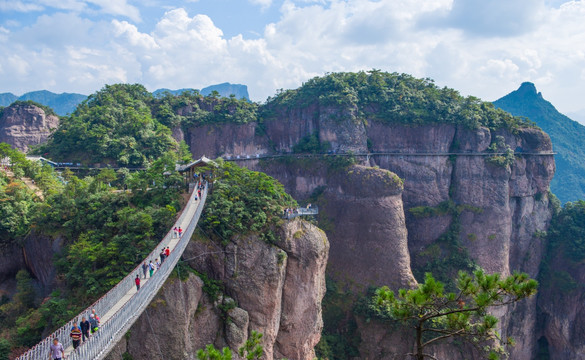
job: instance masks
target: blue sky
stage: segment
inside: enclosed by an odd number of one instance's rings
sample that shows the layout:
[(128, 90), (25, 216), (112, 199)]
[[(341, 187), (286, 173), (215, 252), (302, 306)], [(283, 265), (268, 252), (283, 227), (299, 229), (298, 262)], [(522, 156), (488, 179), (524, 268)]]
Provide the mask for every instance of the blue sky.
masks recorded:
[(225, 81), (246, 84), (253, 100), (263, 101), (281, 88), (296, 88), (309, 78), (331, 72), (375, 69), (409, 73), (415, 76), (432, 78), (441, 86), (453, 87), (465, 95), (475, 95), (487, 100), (494, 100), (517, 88), (524, 81), (533, 81), (542, 94), (562, 111), (571, 114), (585, 109), (582, 95), (585, 91), (585, 1), (539, 0), (193, 0), (186, 1), (134, 0), (0, 0), (0, 88), (0, 92), (22, 93), (42, 89), (58, 92), (93, 93), (105, 85), (118, 82), (141, 83), (151, 90), (158, 88), (199, 88)]

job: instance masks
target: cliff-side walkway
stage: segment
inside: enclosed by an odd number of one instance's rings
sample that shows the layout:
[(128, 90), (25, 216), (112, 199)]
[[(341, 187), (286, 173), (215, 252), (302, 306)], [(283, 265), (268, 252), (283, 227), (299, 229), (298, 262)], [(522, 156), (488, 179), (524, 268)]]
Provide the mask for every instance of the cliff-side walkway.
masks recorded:
[[(197, 191), (193, 191), (174, 227), (181, 227), (184, 231), (181, 238), (174, 237), (173, 231), (169, 231), (163, 239), (156, 247), (144, 260), (148, 262), (159, 257), (160, 251), (168, 246), (171, 252), (159, 269), (148, 279), (142, 279), (140, 290), (136, 290), (134, 279), (137, 274), (142, 275), (141, 263), (113, 288), (87, 309), (18, 358), (20, 360), (45, 360), (50, 359), (50, 346), (54, 338), (58, 338), (66, 349), (67, 360), (76, 360), (103, 359), (131, 327), (163, 285), (182, 255), (194, 231), (202, 212), (207, 195), (208, 188), (206, 185), (200, 199), (196, 200)], [(69, 334), (74, 323), (79, 323), (83, 315), (88, 320), (93, 308), (100, 317), (101, 322), (99, 330), (74, 351)]]

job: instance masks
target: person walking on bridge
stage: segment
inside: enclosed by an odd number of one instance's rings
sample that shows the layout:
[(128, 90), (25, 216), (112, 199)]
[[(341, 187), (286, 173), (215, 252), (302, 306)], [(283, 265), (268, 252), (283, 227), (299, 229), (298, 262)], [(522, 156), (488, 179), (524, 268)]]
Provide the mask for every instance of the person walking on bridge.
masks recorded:
[(150, 261), (149, 266), (149, 273), (150, 277), (152, 277), (154, 272), (155, 267), (153, 263), (151, 262), (153, 261)]
[(99, 327), (98, 322), (96, 319), (95, 315), (92, 313), (89, 320), (91, 332), (93, 334), (98, 331)]
[(143, 278), (146, 279), (146, 277), (147, 271), (149, 267), (147, 263), (146, 262), (145, 260), (143, 264), (142, 263)]
[(98, 326), (101, 322), (100, 318), (97, 314), (95, 309), (92, 309), (92, 313), (96, 320), (98, 324)]
[(138, 274), (137, 273), (135, 280), (135, 282), (136, 286), (138, 292), (140, 288), (140, 278)]
[(87, 338), (88, 340), (89, 338), (90, 325), (89, 321), (87, 321), (85, 317), (82, 317), (82, 319), (80, 325), (82, 336), (83, 341), (85, 342)]
[(74, 350), (79, 346), (81, 341), (82, 335), (81, 329), (76, 325), (78, 324), (74, 324), (72, 330), (71, 328), (70, 337), (72, 340), (72, 342)]
[(50, 347), (51, 359), (55, 360), (59, 360), (64, 359), (65, 356), (64, 349), (63, 345), (59, 342), (58, 338), (53, 338), (53, 343)]

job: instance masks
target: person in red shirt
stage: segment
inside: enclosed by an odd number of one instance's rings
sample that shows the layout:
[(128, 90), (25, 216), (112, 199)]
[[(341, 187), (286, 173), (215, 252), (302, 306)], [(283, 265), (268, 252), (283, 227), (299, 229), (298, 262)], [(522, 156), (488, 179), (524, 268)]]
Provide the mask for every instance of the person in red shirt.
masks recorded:
[(136, 275), (135, 282), (137, 290), (137, 292), (140, 288), (140, 281), (141, 283), (139, 275)]
[(165, 250), (165, 255), (168, 257), (170, 254), (170, 250), (168, 246), (167, 246)]

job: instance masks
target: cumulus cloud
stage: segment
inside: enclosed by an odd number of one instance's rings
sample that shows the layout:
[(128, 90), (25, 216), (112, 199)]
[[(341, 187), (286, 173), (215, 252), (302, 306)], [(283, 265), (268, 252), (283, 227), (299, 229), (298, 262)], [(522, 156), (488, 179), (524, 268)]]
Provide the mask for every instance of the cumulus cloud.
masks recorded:
[(141, 48), (148, 50), (152, 50), (159, 47), (153, 37), (147, 34), (141, 33), (138, 30), (136, 26), (131, 24), (126, 21), (113, 20), (112, 24), (114, 28), (114, 35), (118, 37), (121, 36), (125, 36), (128, 42), (133, 46)]
[[(46, 87), (54, 91), (94, 92), (108, 82), (141, 82), (152, 90), (159, 88), (201, 87), (226, 81), (248, 84), (252, 99), (263, 100), (280, 88), (295, 88), (311, 77), (333, 71), (352, 71), (376, 68), (435, 78), (438, 84), (456, 88), (462, 93), (493, 100), (516, 88), (524, 81), (533, 81), (554, 104), (569, 109), (582, 102), (576, 96), (585, 90), (582, 78), (585, 73), (585, 30), (585, 1), (573, 1), (548, 7), (542, 0), (526, 0), (523, 8), (517, 0), (491, 0), (487, 2), (452, 0), (284, 0), (279, 9), (279, 17), (267, 25), (258, 38), (250, 39), (243, 35), (227, 37), (211, 17), (180, 8), (167, 11), (149, 28), (136, 26), (141, 14), (126, 1), (100, 0), (85, 1), (67, 0), (69, 9), (83, 4), (124, 17), (106, 21), (89, 20), (84, 16), (89, 10), (56, 13), (39, 17), (36, 23), (24, 28), (0, 28), (0, 53), (12, 55), (0, 58), (0, 77), (5, 91), (33, 90)], [(256, 5), (276, 6), (276, 2), (256, 0)], [(39, 4), (48, 7), (53, 0), (42, 0)]]

